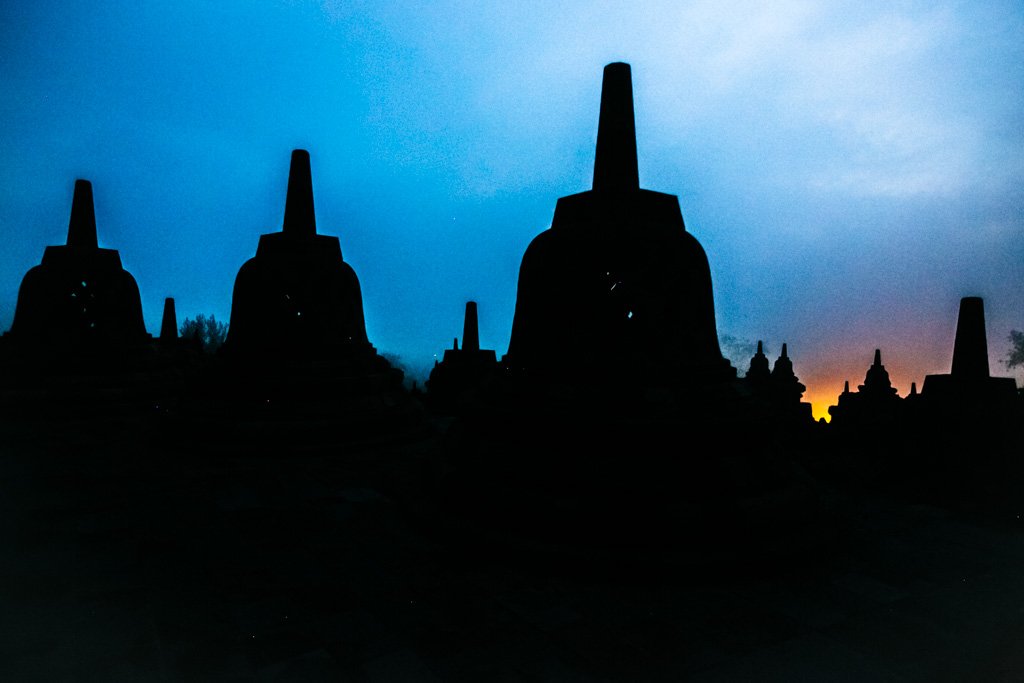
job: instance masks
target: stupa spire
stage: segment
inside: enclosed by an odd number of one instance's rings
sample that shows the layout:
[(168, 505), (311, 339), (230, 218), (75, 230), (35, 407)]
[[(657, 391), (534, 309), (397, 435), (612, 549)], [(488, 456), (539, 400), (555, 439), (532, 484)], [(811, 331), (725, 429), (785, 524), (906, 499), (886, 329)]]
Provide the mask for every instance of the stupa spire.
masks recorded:
[(91, 183), (87, 180), (77, 179), (75, 183), (67, 240), (66, 245), (70, 247), (92, 249), (98, 248), (97, 232)]
[(639, 188), (636, 136), (630, 64), (617, 62), (609, 64), (604, 68), (593, 182), (593, 190), (627, 190)]
[(982, 297), (965, 297), (961, 299), (955, 339), (951, 372), (952, 376), (984, 378), (989, 377), (988, 355), (983, 302)]
[(292, 151), (283, 228), (283, 232), (293, 234), (316, 235), (316, 228), (309, 152), (305, 150), (297, 149)]
[(466, 303), (463, 339), (463, 351), (476, 352), (480, 350), (478, 328), (477, 305), (473, 300)]
[(175, 302), (172, 297), (165, 298), (159, 341), (162, 343), (167, 343), (174, 342), (178, 337), (178, 331), (176, 319), (176, 313)]

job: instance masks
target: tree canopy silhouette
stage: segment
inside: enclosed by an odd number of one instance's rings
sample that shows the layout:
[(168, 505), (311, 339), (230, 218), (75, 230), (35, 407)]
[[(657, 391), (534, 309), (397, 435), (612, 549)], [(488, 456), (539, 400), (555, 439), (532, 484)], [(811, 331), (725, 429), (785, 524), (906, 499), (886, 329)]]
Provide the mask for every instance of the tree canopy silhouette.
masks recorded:
[(1009, 355), (1005, 362), (1007, 368), (1024, 367), (1024, 332), (1016, 330), (1011, 330), (1008, 338), (1011, 344)]
[(180, 326), (180, 336), (185, 339), (198, 339), (204, 352), (213, 353), (224, 343), (227, 335), (228, 324), (217, 321), (214, 315), (207, 316), (200, 314), (193, 319), (186, 318)]

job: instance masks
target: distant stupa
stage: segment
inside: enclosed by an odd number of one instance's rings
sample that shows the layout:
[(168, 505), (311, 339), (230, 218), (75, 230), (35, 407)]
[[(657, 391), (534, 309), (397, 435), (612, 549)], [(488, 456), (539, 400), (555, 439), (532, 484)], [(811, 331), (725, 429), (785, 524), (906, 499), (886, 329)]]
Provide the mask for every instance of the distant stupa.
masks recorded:
[(769, 361), (766, 355), (763, 351), (763, 341), (758, 339), (756, 353), (751, 359), (748, 370), (745, 375), (746, 383), (755, 387), (755, 388), (765, 386), (770, 379), (771, 373)]
[(114, 351), (147, 343), (150, 339), (144, 324), (140, 294), (135, 278), (123, 268), (118, 251), (99, 247), (98, 243), (91, 182), (79, 179), (75, 183), (66, 245), (46, 247), (41, 263), (27, 271), (20, 288), (14, 318), (9, 335), (12, 342), (24, 350), (50, 353), (55, 348), (77, 351)]
[(165, 299), (159, 338), (159, 343), (163, 346), (174, 346), (178, 341), (178, 331), (175, 302), (173, 298), (167, 297)]
[(882, 363), (880, 349), (875, 349), (873, 361), (866, 374), (864, 384), (858, 386), (858, 392), (879, 401), (897, 398), (897, 389), (891, 385), (891, 381), (888, 372)]
[(903, 401), (898, 395), (897, 389), (892, 386), (889, 374), (882, 362), (880, 349), (875, 349), (872, 362), (866, 373), (864, 383), (858, 386), (856, 394), (850, 391), (849, 381), (845, 381), (844, 390), (838, 397), (836, 405), (827, 408), (834, 426), (853, 428), (878, 427), (888, 427), (905, 416)]
[(282, 232), (261, 235), (256, 254), (241, 267), (235, 282), (228, 334), (224, 347), (225, 352), (235, 355), (255, 355), (276, 354), (280, 357), (300, 356), (304, 358), (335, 357), (340, 354), (373, 350), (366, 336), (360, 286), (355, 272), (343, 259), (338, 237), (318, 234), (315, 219), (309, 153), (304, 150), (294, 150), (292, 154)]
[(685, 228), (676, 196), (640, 189), (630, 65), (612, 62), (604, 71), (592, 190), (558, 199), (551, 227), (534, 238), (522, 259), (511, 339), (505, 362), (509, 367), (542, 379), (624, 379), (643, 383), (663, 379), (678, 387), (735, 378), (735, 371), (721, 355), (717, 336), (710, 270), (704, 250)]
[(441, 362), (436, 363), (429, 376), (427, 383), (428, 395), (434, 407), (442, 410), (459, 408), (459, 404), (470, 398), (488, 382), (497, 370), (497, 358), (494, 350), (480, 348), (479, 337), (477, 303), (469, 300), (465, 307), (464, 329), (461, 350), (457, 338), (453, 341), (453, 348), (445, 351)]

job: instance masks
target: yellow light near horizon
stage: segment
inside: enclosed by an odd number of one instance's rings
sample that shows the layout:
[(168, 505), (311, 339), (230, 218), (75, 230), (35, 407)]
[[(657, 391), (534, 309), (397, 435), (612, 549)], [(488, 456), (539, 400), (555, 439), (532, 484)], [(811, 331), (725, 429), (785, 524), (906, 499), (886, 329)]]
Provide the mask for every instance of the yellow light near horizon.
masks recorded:
[(823, 401), (819, 402), (811, 401), (812, 411), (813, 418), (817, 421), (824, 417), (826, 422), (830, 422), (831, 417), (828, 412), (828, 408), (835, 404), (831, 401)]
[(811, 404), (813, 417), (816, 421), (823, 418), (828, 422), (832, 419), (828, 412), (828, 408), (836, 404), (842, 387), (841, 383), (839, 390), (833, 392), (831, 389), (827, 390), (811, 391), (809, 388), (804, 394), (802, 400)]

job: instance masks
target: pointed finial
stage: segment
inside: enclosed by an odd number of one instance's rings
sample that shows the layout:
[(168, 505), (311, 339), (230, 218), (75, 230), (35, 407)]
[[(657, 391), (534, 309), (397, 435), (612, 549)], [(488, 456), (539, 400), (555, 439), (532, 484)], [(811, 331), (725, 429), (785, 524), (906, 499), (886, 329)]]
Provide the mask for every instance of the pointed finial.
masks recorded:
[(457, 351), (459, 350), (458, 339), (457, 337), (454, 337), (453, 342), (453, 350)]
[(593, 190), (627, 190), (639, 188), (635, 123), (630, 65), (622, 62), (608, 64), (604, 68), (593, 182)]
[(788, 355), (787, 344), (785, 343), (782, 344), (781, 358), (788, 358)]
[(980, 378), (989, 376), (988, 354), (983, 303), (982, 297), (965, 297), (961, 299), (955, 338), (951, 374), (955, 376)]
[(283, 232), (295, 234), (316, 235), (316, 229), (309, 153), (305, 150), (297, 149), (292, 152), (283, 225)]
[(915, 396), (917, 395), (917, 391), (916, 382), (912, 382), (911, 386), (910, 393), (911, 396)]
[(477, 306), (476, 302), (470, 301), (466, 303), (464, 324), (463, 345), (463, 350), (473, 352), (479, 351), (479, 341), (477, 311)]
[(850, 393), (850, 387), (849, 380), (844, 381), (844, 388), (843, 393), (846, 394)]
[(159, 341), (162, 343), (174, 342), (178, 337), (178, 331), (176, 317), (175, 300), (171, 297), (165, 298)]
[(98, 245), (92, 189), (91, 183), (86, 180), (79, 179), (75, 181), (73, 199), (66, 246), (80, 248), (97, 249)]
[(873, 365), (878, 366), (882, 365), (880, 353), (880, 349), (875, 349), (874, 356)]
[(758, 354), (762, 354), (763, 352), (763, 345), (761, 340), (758, 340), (757, 345), (757, 349), (756, 353)]

